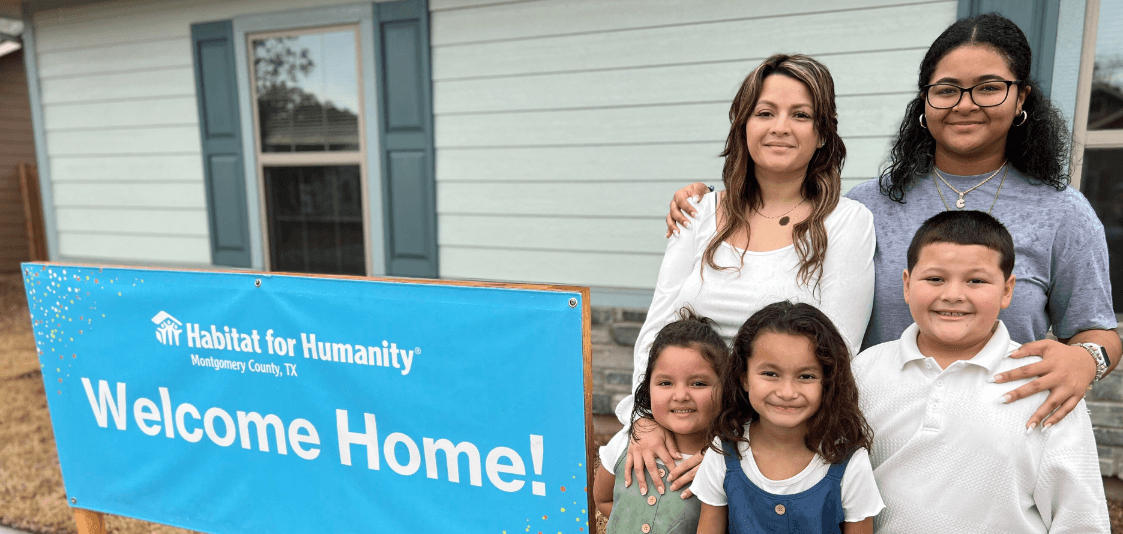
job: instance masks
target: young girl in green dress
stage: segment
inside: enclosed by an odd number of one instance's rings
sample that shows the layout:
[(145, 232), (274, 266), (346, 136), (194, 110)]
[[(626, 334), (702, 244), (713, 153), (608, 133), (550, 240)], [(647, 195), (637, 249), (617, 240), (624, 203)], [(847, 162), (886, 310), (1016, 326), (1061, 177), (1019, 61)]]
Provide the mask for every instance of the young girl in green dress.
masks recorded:
[[(652, 344), (644, 377), (636, 389), (632, 420), (643, 418), (652, 419), (673, 434), (684, 460), (691, 455), (700, 453), (707, 444), (706, 436), (708, 428), (718, 411), (720, 396), (720, 387), (717, 373), (727, 356), (728, 349), (709, 318), (696, 316), (688, 307), (679, 311), (679, 319), (662, 328)], [(600, 451), (601, 466), (595, 475), (594, 498), (599, 512), (609, 517), (608, 533), (695, 533), (701, 505), (696, 497), (681, 498), (681, 492), (686, 488), (659, 494), (649, 476), (646, 487), (652, 490), (647, 494), (641, 493), (640, 484), (624, 485), (624, 465), (629, 435), (637, 432), (634, 424), (630, 433), (620, 433)], [(665, 487), (669, 487), (667, 466), (660, 464), (659, 473)]]

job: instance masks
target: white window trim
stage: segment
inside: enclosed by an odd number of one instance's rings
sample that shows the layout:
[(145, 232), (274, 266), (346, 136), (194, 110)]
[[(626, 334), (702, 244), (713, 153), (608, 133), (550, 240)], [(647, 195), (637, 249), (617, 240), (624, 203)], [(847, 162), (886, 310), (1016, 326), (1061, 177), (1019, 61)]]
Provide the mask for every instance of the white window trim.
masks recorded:
[(380, 151), (376, 97), (373, 8), (371, 3), (364, 3), (323, 8), (296, 10), (236, 17), (232, 20), (234, 33), (235, 63), (237, 75), (247, 197), (252, 269), (265, 271), (267, 253), (263, 222), (264, 210), (256, 150), (256, 131), (251, 91), (247, 45), (247, 34), (353, 24), (359, 24), (359, 48), (361, 98), (363, 102), (362, 122), (365, 156), (364, 207), (365, 217), (367, 276), (378, 276), (386, 274), (381, 167), (378, 158)]
[[(260, 206), (268, 203), (264, 171), (265, 166), (355, 165), (359, 167), (363, 236), (368, 235), (373, 211), (367, 203), (369, 183), (367, 179), (365, 121), (363, 112), (366, 103), (362, 91), (362, 69), (359, 28), (353, 24), (347, 24), (246, 34), (247, 54), (251, 42), (255, 39), (274, 37), (316, 34), (328, 32), (353, 32), (356, 55), (357, 90), (359, 113), (357, 124), (359, 149), (355, 151), (331, 152), (263, 153), (261, 147), (260, 132), (256, 130), (260, 123), (256, 95), (252, 94), (256, 88), (256, 77), (254, 72), (249, 72), (254, 130), (254, 156), (257, 161), (257, 188)], [(364, 242), (364, 274), (369, 276), (372, 253), (369, 242)], [(272, 245), (268, 231), (262, 231), (263, 251), (269, 251)], [(262, 228), (269, 228), (267, 210), (261, 210), (260, 221)], [(264, 254), (265, 270), (271, 271), (275, 270), (269, 254)], [(247, 55), (247, 65), (250, 60)]]
[(1081, 186), (1082, 165), (1085, 149), (1108, 148), (1123, 148), (1123, 130), (1101, 130), (1087, 131), (1087, 124), (1099, 20), (1100, 0), (1087, 0), (1077, 96), (1075, 119), (1073, 127), (1072, 172), (1072, 185), (1079, 190)]

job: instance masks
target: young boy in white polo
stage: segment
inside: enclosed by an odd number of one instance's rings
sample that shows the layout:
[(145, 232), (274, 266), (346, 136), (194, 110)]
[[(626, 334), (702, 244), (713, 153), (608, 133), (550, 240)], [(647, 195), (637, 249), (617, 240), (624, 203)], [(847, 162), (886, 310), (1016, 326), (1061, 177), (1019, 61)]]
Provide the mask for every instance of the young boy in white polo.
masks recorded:
[(980, 533), (1109, 532), (1110, 527), (1092, 428), (1084, 400), (1057, 425), (1027, 432), (1025, 422), (1049, 393), (1040, 391), (1036, 402), (1001, 403), (1002, 394), (1029, 381), (994, 384), (993, 375), (1040, 360), (1036, 356), (1012, 360), (1006, 356), (1020, 345), (1012, 341), (997, 314), (1010, 304), (1013, 287), (1014, 248), (1009, 232), (990, 215), (973, 210), (940, 213), (922, 224), (908, 248), (908, 269), (903, 273), (904, 295), (915, 323), (896, 340), (873, 347), (856, 356), (853, 367), (860, 390), (860, 405), (875, 435), (870, 458), (886, 508), (875, 518), (875, 530), (887, 533)]

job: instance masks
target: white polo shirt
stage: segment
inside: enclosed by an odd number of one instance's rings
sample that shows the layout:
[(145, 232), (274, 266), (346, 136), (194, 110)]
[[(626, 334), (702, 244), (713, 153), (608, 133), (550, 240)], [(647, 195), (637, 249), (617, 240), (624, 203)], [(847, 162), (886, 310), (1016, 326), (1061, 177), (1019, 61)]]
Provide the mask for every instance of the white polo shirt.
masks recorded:
[(994, 384), (993, 375), (1041, 360), (1037, 357), (1007, 358), (1020, 344), (1011, 341), (1002, 322), (984, 348), (970, 360), (957, 361), (942, 370), (935, 360), (920, 353), (916, 343), (918, 325), (912, 324), (898, 341), (887, 342), (861, 352), (852, 365), (860, 391), (860, 405), (875, 435), (870, 457), (886, 509), (875, 518), (875, 531), (890, 533), (979, 533), (1110, 532), (1109, 519), (1089, 415), (1084, 400), (1061, 422), (1044, 431), (1025, 432), (1026, 422), (1047, 397), (1048, 391), (1005, 405), (998, 399), (1029, 380)]

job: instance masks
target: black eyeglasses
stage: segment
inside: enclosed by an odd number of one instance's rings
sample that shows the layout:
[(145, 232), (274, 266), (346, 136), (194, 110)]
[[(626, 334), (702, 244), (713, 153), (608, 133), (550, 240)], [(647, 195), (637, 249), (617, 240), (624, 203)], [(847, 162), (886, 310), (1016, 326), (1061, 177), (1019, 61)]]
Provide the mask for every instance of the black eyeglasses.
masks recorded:
[(989, 80), (966, 88), (946, 83), (929, 84), (922, 87), (927, 103), (932, 107), (938, 109), (948, 109), (957, 105), (961, 100), (964, 93), (969, 93), (972, 101), (979, 107), (992, 107), (1000, 105), (1007, 99), (1010, 87), (1014, 85), (1021, 85), (1023, 81)]

